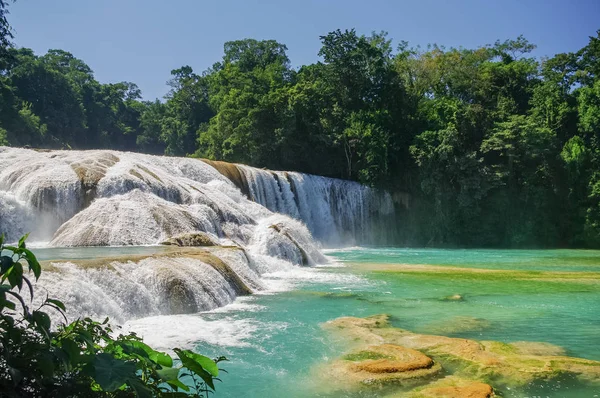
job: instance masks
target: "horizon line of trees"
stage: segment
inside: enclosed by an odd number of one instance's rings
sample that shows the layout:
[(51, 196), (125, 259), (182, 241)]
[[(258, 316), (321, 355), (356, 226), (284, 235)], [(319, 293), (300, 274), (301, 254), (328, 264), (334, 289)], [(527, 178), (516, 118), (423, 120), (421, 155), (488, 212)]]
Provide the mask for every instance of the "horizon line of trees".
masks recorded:
[(294, 70), (287, 56), (287, 46), (272, 40), (245, 39), (225, 43), (222, 59), (200, 74), (187, 65), (173, 71), (165, 101), (143, 101), (138, 86), (128, 82), (101, 84), (88, 65), (64, 50), (50, 50), (42, 56), (27, 48), (13, 48), (4, 13), (0, 13), (0, 145), (85, 149), (106, 148), (178, 156), (193, 156), (355, 180), (373, 186), (410, 193), (414, 199), (410, 211), (401, 215), (403, 244), (515, 247), (600, 247), (600, 30), (583, 49), (539, 61), (529, 55), (535, 46), (522, 37), (472, 49), (431, 46), (424, 49), (410, 47), (406, 41), (394, 46), (384, 32), (361, 36), (354, 30), (336, 30), (321, 37), (320, 61)]

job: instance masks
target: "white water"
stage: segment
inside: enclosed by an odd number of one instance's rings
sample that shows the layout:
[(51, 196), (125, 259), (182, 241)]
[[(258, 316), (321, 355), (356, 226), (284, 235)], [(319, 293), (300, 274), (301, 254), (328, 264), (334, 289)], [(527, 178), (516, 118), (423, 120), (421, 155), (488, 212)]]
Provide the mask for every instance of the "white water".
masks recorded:
[(253, 292), (285, 286), (284, 277), (275, 277), (267, 284), (264, 276), (291, 273), (300, 265), (314, 265), (326, 261), (312, 235), (328, 244), (366, 242), (368, 237), (376, 235), (376, 220), (393, 215), (392, 197), (356, 183), (296, 173), (272, 172), (237, 165), (249, 188), (249, 199), (228, 179), (211, 166), (197, 159), (164, 157), (113, 151), (45, 151), (0, 147), (0, 231), (13, 241), (28, 231), (34, 232), (29, 240), (47, 242), (52, 247), (152, 245), (182, 233), (204, 232), (221, 245), (237, 247), (241, 250), (221, 250), (214, 253), (238, 278), (237, 282), (227, 278), (212, 265), (193, 258), (149, 258), (130, 261), (123, 259), (106, 264), (82, 267), (70, 262), (57, 263), (43, 277), (41, 283), (51, 296), (62, 299), (72, 311), (69, 316), (89, 315), (96, 317), (108, 316), (120, 323), (130, 319), (210, 310), (231, 303), (241, 291), (240, 282)]
[(355, 182), (293, 172), (270, 171), (239, 165), (238, 167), (246, 179), (250, 191), (251, 199), (264, 206), (272, 211), (282, 213), (303, 221), (309, 228), (316, 239), (327, 244), (336, 246), (360, 243), (375, 243), (385, 238), (386, 229), (381, 227), (385, 219), (393, 221), (394, 207), (391, 195), (365, 186)]

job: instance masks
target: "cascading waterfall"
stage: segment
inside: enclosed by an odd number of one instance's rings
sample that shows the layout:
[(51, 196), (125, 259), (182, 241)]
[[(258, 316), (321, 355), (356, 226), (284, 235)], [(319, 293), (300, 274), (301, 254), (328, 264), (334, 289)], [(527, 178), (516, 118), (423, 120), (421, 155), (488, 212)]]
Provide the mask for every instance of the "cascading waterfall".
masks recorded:
[(383, 243), (393, 237), (384, 235), (391, 232), (394, 228), (381, 228), (389, 220), (393, 221), (394, 205), (390, 194), (370, 188), (355, 182), (293, 172), (269, 171), (241, 165), (237, 165), (246, 181), (251, 199), (272, 211), (282, 213), (303, 221), (318, 240), (326, 244), (333, 245), (366, 244)]
[(26, 232), (33, 231), (30, 240), (46, 242), (51, 246), (99, 246), (154, 245), (184, 234), (200, 234), (217, 247), (205, 249), (167, 250), (164, 254), (133, 258), (101, 259), (89, 262), (61, 262), (50, 264), (40, 283), (50, 294), (62, 299), (75, 309), (74, 315), (110, 316), (118, 321), (145, 316), (208, 310), (230, 303), (239, 295), (259, 291), (265, 287), (260, 275), (294, 267), (326, 262), (312, 236), (325, 244), (370, 243), (381, 219), (390, 219), (394, 209), (390, 195), (351, 182), (297, 173), (275, 172), (237, 165), (186, 158), (163, 157), (114, 151), (45, 151), (0, 147), (0, 230), (13, 242)]

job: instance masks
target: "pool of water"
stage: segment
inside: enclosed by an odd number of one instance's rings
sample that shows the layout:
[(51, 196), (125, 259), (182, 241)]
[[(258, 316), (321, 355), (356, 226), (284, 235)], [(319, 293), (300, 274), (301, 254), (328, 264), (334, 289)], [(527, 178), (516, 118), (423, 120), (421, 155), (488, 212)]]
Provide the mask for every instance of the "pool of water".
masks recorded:
[(164, 246), (132, 246), (110, 247), (48, 247), (44, 246), (28, 245), (29, 248), (35, 253), (36, 257), (39, 261), (50, 260), (77, 260), (94, 259), (102, 257), (130, 256), (133, 255), (149, 255), (166, 250)]
[(424, 264), (474, 268), (512, 270), (547, 271), (591, 271), (600, 272), (600, 251), (594, 250), (502, 250), (480, 249), (437, 249), (397, 248), (350, 248), (339, 250), (330, 250), (329, 254), (333, 257), (347, 263), (407, 264)]
[[(356, 248), (329, 252), (330, 256), (346, 266), (301, 270), (298, 275), (272, 275), (271, 280), (284, 279), (292, 290), (243, 298), (234, 304), (211, 313), (151, 318), (133, 321), (129, 326), (143, 335), (149, 343), (166, 349), (180, 345), (189, 345), (204, 353), (214, 356), (226, 355), (230, 360), (221, 366), (228, 371), (217, 386), (217, 397), (279, 397), (350, 396), (324, 392), (323, 383), (314, 373), (318, 366), (343, 354), (346, 349), (321, 328), (322, 323), (341, 316), (366, 316), (384, 313), (392, 315), (393, 325), (416, 332), (505, 342), (522, 341), (540, 341), (558, 345), (567, 349), (567, 355), (600, 360), (600, 286), (594, 271), (600, 271), (600, 252), (567, 250), (540, 251), (373, 249)], [(592, 388), (563, 381), (556, 383), (539, 383), (523, 389), (503, 388), (503, 396), (586, 397), (600, 393)], [(426, 264), (446, 266), (450, 270), (460, 267), (502, 270), (507, 272), (478, 273), (462, 272), (404, 272), (395, 264)], [(467, 331), (456, 328), (457, 317), (472, 317), (484, 323), (485, 327)], [(455, 294), (463, 296), (461, 301), (445, 300)], [(558, 272), (577, 271), (565, 279)], [(375, 391), (367, 396), (378, 396)]]
[[(132, 320), (124, 325), (124, 329), (138, 332), (154, 347), (167, 350), (177, 347), (188, 347), (210, 356), (227, 356), (230, 360), (223, 363), (222, 383), (217, 384), (217, 397), (378, 397), (378, 391), (353, 395), (330, 392), (318, 373), (319, 366), (343, 355), (347, 348), (320, 327), (325, 322), (343, 316), (363, 317), (383, 313), (390, 314), (394, 326), (416, 332), (504, 342), (525, 341), (541, 341), (565, 347), (567, 355), (600, 361), (600, 251), (560, 250), (537, 251), (517, 250), (454, 250), (375, 248), (353, 248), (327, 252), (333, 262), (329, 266), (306, 268), (264, 276), (270, 291), (264, 294), (243, 297), (227, 307), (201, 314), (152, 317)], [(81, 259), (155, 253), (165, 249), (156, 246), (142, 247), (59, 248), (34, 248), (39, 260)], [(575, 384), (565, 380), (548, 384), (540, 383), (520, 389), (503, 386), (501, 392), (506, 397), (592, 397), (600, 394), (594, 387)], [(476, 319), (482, 327), (465, 330), (459, 326), (464, 318)], [(453, 295), (460, 295), (462, 300), (447, 300)]]

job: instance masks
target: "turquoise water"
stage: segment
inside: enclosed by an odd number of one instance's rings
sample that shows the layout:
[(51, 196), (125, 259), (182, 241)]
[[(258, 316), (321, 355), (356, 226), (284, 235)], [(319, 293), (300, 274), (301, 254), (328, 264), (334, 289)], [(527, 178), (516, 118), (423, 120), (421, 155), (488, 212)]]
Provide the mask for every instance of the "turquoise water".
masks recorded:
[[(320, 366), (343, 355), (348, 348), (321, 328), (322, 323), (343, 316), (363, 317), (383, 313), (390, 314), (394, 326), (416, 332), (504, 342), (523, 341), (540, 341), (558, 345), (567, 349), (567, 355), (600, 361), (600, 251), (558, 250), (543, 251), (396, 249), (355, 248), (328, 252), (329, 257), (345, 265), (302, 269), (293, 274), (265, 275), (267, 284), (280, 292), (243, 297), (231, 306), (203, 314), (145, 318), (132, 322), (132, 329), (140, 332), (149, 344), (162, 349), (188, 345), (209, 356), (227, 356), (230, 360), (221, 364), (228, 373), (222, 373), (215, 397), (379, 397), (378, 392), (348, 395), (327, 391), (327, 382), (318, 377)], [(506, 397), (592, 397), (600, 394), (594, 387), (579, 385), (567, 380), (546, 384), (540, 383), (521, 389), (502, 387), (500, 392)], [(40, 259), (83, 259), (122, 255), (149, 254), (163, 249), (159, 247), (34, 249)], [(468, 330), (461, 330), (457, 317), (473, 317), (483, 326)], [(433, 272), (424, 265), (445, 266), (450, 272)], [(451, 301), (444, 299), (457, 293), (463, 297), (463, 301)], [(400, 264), (413, 264), (409, 272)]]
[[(510, 273), (496, 277), (467, 274), (440, 274), (381, 272), (371, 270), (367, 264), (384, 264), (407, 263), (515, 270), (594, 271), (600, 268), (600, 252), (567, 250), (553, 251), (354, 249), (328, 253), (334, 258), (347, 264), (345, 268), (324, 268), (312, 271), (316, 277), (299, 283), (293, 291), (246, 298), (242, 307), (203, 316), (215, 322), (246, 322), (245, 326), (253, 331), (242, 340), (247, 346), (231, 346), (198, 342), (196, 349), (215, 356), (224, 354), (231, 360), (222, 365), (228, 372), (218, 387), (218, 397), (276, 397), (347, 396), (323, 392), (322, 382), (315, 377), (315, 367), (342, 354), (345, 349), (320, 328), (321, 323), (342, 316), (365, 316), (383, 313), (391, 314), (394, 326), (421, 333), (432, 333), (483, 340), (548, 342), (565, 347), (567, 355), (600, 360), (600, 288), (595, 279), (565, 283), (561, 281), (514, 278)], [(538, 384), (525, 389), (502, 389), (503, 396), (585, 397), (600, 393), (589, 386), (580, 386), (564, 380), (558, 383)], [(480, 330), (462, 331), (453, 328), (453, 319), (460, 315), (487, 321), (487, 327)], [(443, 300), (453, 294), (461, 294), (465, 299), (458, 302)], [(365, 396), (379, 396), (374, 392)]]
[(345, 262), (352, 263), (405, 264), (424, 264), (474, 268), (512, 270), (551, 271), (591, 271), (600, 272), (600, 251), (592, 250), (500, 250), (478, 249), (444, 249), (384, 248), (364, 248), (356, 249), (352, 248), (347, 250), (331, 251), (331, 256)]
[(93, 259), (101, 257), (110, 257), (134, 255), (148, 255), (160, 252), (165, 250), (165, 246), (135, 246), (113, 247), (36, 247), (35, 246), (30, 250), (33, 250), (38, 260), (78, 260)]

